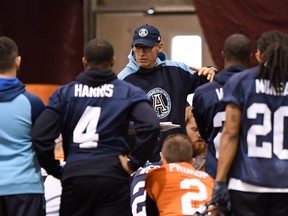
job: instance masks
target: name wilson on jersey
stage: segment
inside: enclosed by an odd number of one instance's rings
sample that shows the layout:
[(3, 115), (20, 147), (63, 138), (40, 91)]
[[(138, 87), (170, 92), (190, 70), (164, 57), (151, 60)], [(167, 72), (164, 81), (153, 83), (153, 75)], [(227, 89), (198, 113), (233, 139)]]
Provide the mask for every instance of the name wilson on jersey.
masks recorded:
[(76, 84), (74, 88), (74, 96), (77, 97), (112, 97), (114, 88), (114, 85), (112, 84), (105, 84), (94, 88), (86, 85), (80, 84)]

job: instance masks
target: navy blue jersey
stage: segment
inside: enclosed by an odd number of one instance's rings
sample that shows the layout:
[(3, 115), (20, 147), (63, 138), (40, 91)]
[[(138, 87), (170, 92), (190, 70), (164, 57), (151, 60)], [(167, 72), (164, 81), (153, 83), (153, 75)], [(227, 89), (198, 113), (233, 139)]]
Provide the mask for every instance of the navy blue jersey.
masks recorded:
[(208, 174), (214, 178), (216, 177), (217, 163), (219, 152), (220, 140), (221, 134), (225, 119), (225, 104), (221, 100), (223, 96), (223, 86), (228, 79), (233, 75), (245, 69), (244, 66), (234, 66), (228, 67), (223, 70), (218, 74), (216, 75), (215, 79), (211, 82), (198, 87), (195, 91), (192, 104), (193, 108), (192, 110), (201, 136), (206, 142), (208, 144), (207, 147), (205, 170)]
[(254, 185), (275, 188), (288, 188), (288, 183), (287, 179), (288, 173), (288, 138), (285, 132), (288, 128), (288, 85), (284, 82), (284, 90), (280, 95), (276, 95), (275, 90), (270, 87), (269, 80), (255, 78), (258, 70), (254, 68), (233, 76), (224, 86), (224, 94), (223, 101), (226, 103), (232, 103), (241, 109), (242, 115), (238, 150), (232, 166), (230, 170), (230, 176)]
[[(185, 113), (185, 109), (187, 105), (187, 100), (186, 102), (187, 95), (193, 93), (196, 88), (197, 87), (202, 84), (208, 82), (207, 78), (204, 76), (199, 76), (194, 70), (190, 70), (188, 66), (182, 63), (165, 59), (167, 58), (163, 52), (159, 53), (156, 63), (156, 67), (149, 69), (140, 68), (135, 61), (133, 51), (131, 51), (129, 58), (129, 62), (126, 67), (118, 75), (119, 78), (129, 82), (139, 87), (145, 91), (147, 96), (151, 101), (157, 115), (161, 122), (171, 122), (175, 124), (181, 125), (181, 127), (163, 132), (159, 135), (161, 144), (167, 136), (172, 133), (179, 133), (186, 134)], [(160, 148), (158, 149), (157, 156), (159, 157)], [(155, 160), (158, 161), (160, 157)]]
[(131, 188), (130, 195), (131, 199), (130, 203), (132, 214), (134, 216), (138, 215), (145, 216), (146, 214), (146, 207), (145, 203), (147, 194), (145, 190), (145, 179), (146, 175), (149, 171), (149, 170), (160, 167), (163, 164), (160, 162), (153, 162), (155, 163), (151, 163), (144, 167), (139, 168), (135, 173), (134, 172), (133, 179), (131, 184)]
[[(39, 159), (45, 169), (53, 175), (60, 171), (54, 170), (58, 167), (50, 154), (49, 158), (44, 155), (48, 150), (44, 148), (45, 144), (43, 136), (51, 143), (60, 133), (62, 134), (64, 154), (66, 163), (63, 174), (65, 178), (82, 175), (97, 175), (118, 177), (115, 171), (125, 173), (121, 166), (117, 156), (121, 154), (130, 155), (129, 167), (134, 170), (141, 166), (147, 160), (153, 149), (159, 132), (159, 121), (144, 92), (140, 89), (124, 81), (117, 79), (116, 76), (112, 79), (103, 83), (98, 86), (91, 86), (91, 82), (96, 82), (95, 74), (99, 73), (98, 80), (106, 79), (103, 72), (91, 69), (82, 76), (78, 77), (72, 82), (57, 89), (49, 99), (46, 109), (36, 122), (37, 127), (33, 128), (35, 145), (38, 149)], [(134, 121), (137, 134), (135, 147), (132, 149), (128, 142), (128, 129), (130, 120)], [(49, 125), (45, 125), (49, 119)]]

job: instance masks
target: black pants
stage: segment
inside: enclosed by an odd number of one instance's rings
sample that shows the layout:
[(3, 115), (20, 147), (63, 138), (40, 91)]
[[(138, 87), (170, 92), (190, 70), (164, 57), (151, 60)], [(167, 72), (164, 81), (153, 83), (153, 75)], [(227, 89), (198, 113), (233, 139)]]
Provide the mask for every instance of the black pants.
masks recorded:
[(233, 216), (288, 216), (288, 193), (259, 193), (245, 192), (230, 190), (229, 193), (230, 197)]
[(43, 194), (20, 194), (18, 195), (14, 195), (0, 196), (0, 215), (3, 216), (45, 216), (45, 199)]
[(71, 178), (62, 183), (62, 187), (63, 187), (61, 199), (60, 210), (60, 215), (63, 216), (111, 216), (129, 216), (129, 204), (130, 200), (129, 195), (129, 179), (125, 180), (118, 179), (106, 177), (96, 176), (84, 176), (82, 177), (77, 177)]

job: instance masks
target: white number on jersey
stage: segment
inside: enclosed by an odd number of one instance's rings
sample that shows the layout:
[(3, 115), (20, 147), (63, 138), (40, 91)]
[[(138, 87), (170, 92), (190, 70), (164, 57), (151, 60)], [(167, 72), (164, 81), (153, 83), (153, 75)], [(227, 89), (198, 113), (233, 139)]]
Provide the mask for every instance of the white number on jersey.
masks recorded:
[(133, 200), (132, 205), (132, 215), (135, 216), (146, 216), (146, 208), (145, 204), (141, 210), (142, 211), (137, 212), (137, 205), (140, 203), (145, 203), (146, 199), (146, 193), (147, 195), (145, 188), (145, 181), (139, 181), (135, 186), (133, 189), (133, 194), (134, 194), (140, 191), (141, 188), (142, 190), (143, 188), (144, 192), (143, 194), (138, 196)]
[[(213, 121), (213, 126), (214, 128), (218, 127), (222, 127), (223, 126), (223, 122), (224, 122), (226, 118), (225, 113), (224, 111), (220, 112), (219, 112), (214, 116)], [(213, 141), (214, 143), (215, 151), (216, 155), (215, 155), (218, 160), (219, 156), (220, 143), (222, 132), (218, 132)]]
[(189, 189), (192, 185), (194, 187), (198, 187), (199, 192), (188, 192), (183, 195), (181, 199), (182, 207), (182, 214), (185, 215), (191, 215), (193, 214), (202, 207), (200, 205), (199, 208), (193, 208), (192, 206), (192, 202), (195, 201), (203, 201), (203, 205), (204, 203), (204, 202), (207, 198), (207, 190), (204, 184), (198, 179), (185, 179), (181, 181), (180, 185), (180, 189), (185, 189), (185, 190)]
[[(281, 160), (288, 160), (288, 150), (284, 148), (284, 121), (285, 117), (288, 117), (288, 106), (283, 106), (278, 108), (274, 113), (274, 119), (272, 123), (272, 115), (271, 111), (267, 105), (262, 103), (253, 103), (247, 110), (247, 119), (256, 119), (258, 114), (263, 116), (263, 121), (262, 125), (252, 125), (249, 129), (247, 134), (248, 154), (249, 157), (272, 158), (272, 152)], [(262, 142), (262, 146), (257, 146), (256, 141), (257, 137), (262, 136), (266, 136), (273, 130), (273, 141), (274, 145), (270, 142)]]
[(97, 132), (97, 128), (98, 122), (100, 117), (101, 109), (100, 107), (95, 107), (87, 106), (87, 107), (78, 122), (73, 132), (73, 142), (75, 143), (79, 143), (79, 147), (82, 148), (96, 148), (98, 145), (99, 138), (99, 134), (95, 133)]

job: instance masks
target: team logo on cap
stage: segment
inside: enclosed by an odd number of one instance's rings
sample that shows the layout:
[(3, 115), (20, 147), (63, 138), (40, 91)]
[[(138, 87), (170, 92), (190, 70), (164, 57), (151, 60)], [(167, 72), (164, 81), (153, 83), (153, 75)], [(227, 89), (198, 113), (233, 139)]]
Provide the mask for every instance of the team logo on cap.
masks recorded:
[(146, 37), (148, 34), (148, 30), (144, 28), (143, 28), (139, 30), (138, 35), (141, 37)]

